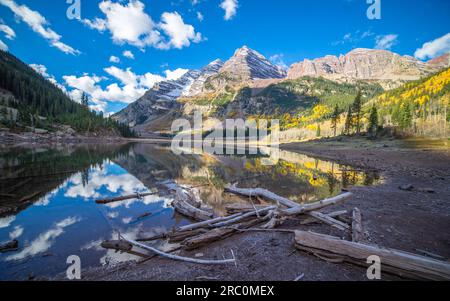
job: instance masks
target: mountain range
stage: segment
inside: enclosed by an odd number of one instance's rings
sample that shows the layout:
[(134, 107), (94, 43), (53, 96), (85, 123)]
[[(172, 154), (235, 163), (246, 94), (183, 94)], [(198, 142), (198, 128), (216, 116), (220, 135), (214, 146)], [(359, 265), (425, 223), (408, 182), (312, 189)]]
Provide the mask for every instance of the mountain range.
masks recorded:
[[(344, 55), (336, 56), (330, 55), (312, 60), (306, 59), (301, 62), (293, 64), (287, 71), (273, 64), (258, 52), (245, 46), (235, 51), (234, 55), (227, 61), (215, 60), (200, 70), (191, 70), (177, 80), (159, 82), (139, 99), (111, 117), (117, 121), (127, 124), (142, 133), (169, 130), (171, 121), (175, 118), (188, 115), (195, 109), (209, 116), (220, 118), (236, 116), (263, 115), (275, 115), (289, 112), (294, 114), (300, 110), (306, 110), (326, 96), (344, 105), (357, 93), (356, 85), (366, 91), (365, 97), (371, 97), (373, 93), (398, 87), (406, 82), (416, 80), (434, 73), (448, 66), (449, 60), (448, 54), (427, 62), (420, 61), (411, 56), (402, 56), (391, 51), (357, 48)], [(341, 95), (334, 95), (333, 91), (341, 91)], [(343, 90), (349, 94), (342, 94)]]

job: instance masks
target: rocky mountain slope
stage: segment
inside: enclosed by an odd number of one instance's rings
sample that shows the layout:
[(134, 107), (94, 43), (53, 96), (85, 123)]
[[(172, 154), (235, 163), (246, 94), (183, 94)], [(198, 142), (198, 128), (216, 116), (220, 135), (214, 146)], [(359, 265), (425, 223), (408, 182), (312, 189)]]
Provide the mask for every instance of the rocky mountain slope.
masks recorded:
[(244, 81), (259, 79), (279, 78), (283, 78), (286, 76), (286, 72), (279, 67), (272, 64), (262, 55), (256, 51), (251, 49), (246, 46), (244, 46), (236, 50), (234, 54), (224, 65), (221, 69), (219, 73), (228, 73), (232, 76), (239, 78)]
[(150, 123), (156, 120), (160, 121), (160, 117), (174, 110), (180, 110), (180, 103), (176, 101), (180, 98), (187, 99), (210, 99), (212, 93), (217, 97), (223, 98), (224, 94), (228, 97), (227, 100), (232, 100), (236, 90), (235, 87), (250, 84), (253, 80), (277, 78), (280, 79), (286, 77), (286, 72), (277, 66), (273, 65), (263, 56), (257, 52), (245, 46), (236, 51), (232, 57), (224, 64), (221, 60), (215, 60), (201, 70), (192, 70), (176, 81), (165, 81), (158, 84), (150, 90), (142, 97), (117, 114), (113, 115), (113, 119), (134, 127)]
[(367, 49), (357, 48), (345, 55), (338, 56), (327, 56), (311, 60), (305, 59), (304, 61), (292, 65), (288, 73), (288, 79), (294, 79), (305, 76), (322, 77), (333, 80), (338, 80), (350, 82), (356, 80), (376, 80), (388, 87), (398, 86), (407, 81), (417, 80), (424, 76), (437, 71), (444, 66), (438, 63), (434, 64), (425, 63), (410, 56), (401, 56), (390, 51), (384, 50)]
[(172, 120), (181, 116), (191, 116), (193, 111), (201, 111), (204, 115), (219, 118), (269, 115), (296, 114), (310, 110), (321, 103), (331, 107), (337, 104), (344, 109), (355, 97), (358, 85), (367, 99), (406, 82), (422, 78), (446, 67), (449, 63), (447, 55), (428, 62), (422, 62), (410, 56), (402, 56), (386, 50), (356, 49), (345, 55), (324, 57), (313, 60), (308, 60), (292, 65), (288, 72), (272, 64), (261, 54), (245, 46), (235, 51), (234, 55), (224, 63), (218, 59), (199, 71), (191, 70), (178, 80), (159, 83), (141, 98), (112, 117), (132, 126), (141, 133), (152, 132), (169, 129)]

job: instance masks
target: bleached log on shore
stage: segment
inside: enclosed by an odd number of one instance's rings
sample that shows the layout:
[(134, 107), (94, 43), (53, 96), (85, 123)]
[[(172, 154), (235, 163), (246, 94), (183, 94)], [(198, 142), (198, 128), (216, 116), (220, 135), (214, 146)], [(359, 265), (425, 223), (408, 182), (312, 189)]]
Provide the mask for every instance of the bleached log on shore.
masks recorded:
[(205, 221), (209, 220), (213, 218), (214, 214), (195, 207), (188, 203), (182, 200), (175, 200), (172, 204), (176, 211), (183, 215), (184, 215), (198, 221)]
[(252, 204), (236, 203), (232, 203), (234, 204), (229, 204), (225, 206), (225, 208), (228, 214), (232, 214), (243, 213), (256, 210), (254, 209), (263, 209), (269, 206), (267, 205), (257, 205), (253, 206)]
[(213, 224), (213, 227), (216, 228), (225, 227), (242, 221), (248, 218), (255, 216), (259, 214), (260, 215), (267, 213), (272, 210), (275, 210), (279, 207), (275, 206), (271, 206), (258, 210), (249, 212), (235, 218), (225, 221), (219, 223)]
[(307, 214), (323, 222), (340, 230), (345, 231), (343, 230), (347, 230), (351, 227), (349, 225), (335, 219), (329, 216), (324, 214), (317, 211), (310, 211), (312, 212), (308, 212)]
[(380, 248), (375, 246), (342, 240), (336, 237), (304, 231), (295, 231), (295, 245), (297, 249), (302, 250), (322, 258), (338, 259), (347, 262), (365, 267), (372, 265), (372, 262), (367, 263), (369, 257), (375, 255), (381, 259), (382, 271), (394, 274), (404, 278), (420, 280), (450, 280), (450, 263), (433, 259), (394, 249)]
[(297, 207), (300, 205), (286, 198), (280, 196), (268, 190), (260, 188), (239, 188), (234, 185), (228, 185), (225, 189), (226, 192), (234, 193), (234, 194), (246, 196), (251, 197), (260, 197), (277, 203), (285, 206), (289, 208)]
[(162, 257), (163, 257), (174, 260), (192, 263), (198, 264), (215, 265), (220, 265), (224, 264), (235, 263), (235, 258), (231, 259), (217, 260), (207, 260), (199, 259), (184, 257), (172, 254), (166, 253), (157, 249), (138, 242), (133, 240), (128, 239), (122, 236), (121, 235), (121, 239), (133, 245), (142, 249), (150, 251)]
[[(326, 214), (329, 217), (333, 218), (337, 218), (348, 213), (348, 211), (346, 210), (339, 210), (341, 211), (337, 211)], [(320, 222), (322, 221), (311, 216), (309, 217), (308, 217), (301, 222), (302, 225), (307, 225)]]
[(181, 232), (194, 230), (200, 228), (212, 228), (214, 224), (231, 220), (239, 217), (243, 215), (243, 213), (238, 213), (233, 215), (225, 217), (220, 217), (212, 219), (207, 220), (202, 222), (192, 224), (180, 227), (175, 231), (177, 232)]
[(326, 199), (310, 204), (302, 205), (294, 202), (288, 199), (278, 195), (265, 189), (257, 188), (238, 188), (234, 185), (228, 185), (225, 190), (232, 193), (251, 197), (254, 196), (254, 197), (259, 196), (271, 201), (281, 204), (289, 208), (281, 211), (284, 215), (295, 215), (302, 214), (308, 212), (319, 210), (325, 207), (338, 204), (343, 202), (351, 198), (353, 194), (349, 192), (339, 195), (335, 197)]
[(193, 237), (183, 242), (185, 249), (189, 250), (193, 250), (207, 245), (214, 242), (222, 240), (240, 232), (239, 229), (245, 229), (253, 227), (264, 222), (268, 220), (269, 216), (264, 217), (252, 219), (252, 220), (244, 222), (237, 224), (232, 227), (228, 227), (216, 228), (211, 230), (204, 234)]
[(307, 212), (316, 211), (329, 206), (339, 204), (349, 199), (353, 196), (353, 194), (349, 192), (334, 197), (326, 199), (313, 203), (299, 206), (288, 209), (282, 211), (283, 214), (290, 215), (296, 215), (303, 214)]

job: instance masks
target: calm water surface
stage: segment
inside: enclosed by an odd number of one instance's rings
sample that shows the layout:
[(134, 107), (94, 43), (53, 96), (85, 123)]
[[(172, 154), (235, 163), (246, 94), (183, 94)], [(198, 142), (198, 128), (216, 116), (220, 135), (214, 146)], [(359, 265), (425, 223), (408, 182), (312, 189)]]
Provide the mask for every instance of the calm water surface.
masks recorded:
[[(357, 185), (372, 185), (380, 181), (377, 173), (356, 171), (352, 168), (281, 150), (281, 160), (275, 166), (264, 166), (260, 157), (245, 157), (198, 155), (175, 156), (166, 146), (145, 144), (130, 144), (121, 146), (101, 145), (81, 145), (77, 146), (0, 148), (0, 244), (16, 239), (19, 241), (19, 250), (0, 254), (0, 280), (22, 280), (31, 277), (51, 277), (64, 272), (67, 267), (66, 260), (69, 255), (78, 255), (81, 259), (82, 268), (116, 264), (120, 262), (139, 259), (131, 255), (118, 253), (100, 248), (102, 240), (113, 239), (113, 228), (132, 239), (144, 237), (190, 223), (187, 219), (175, 213), (170, 205), (171, 198), (164, 192), (152, 196), (104, 205), (97, 205), (94, 200), (159, 189), (160, 183), (166, 180), (174, 180), (182, 184), (201, 186), (200, 191), (205, 205), (213, 208), (217, 214), (225, 214), (225, 205), (235, 202), (245, 202), (245, 199), (223, 193), (224, 184), (237, 181), (240, 187), (263, 187), (300, 203), (308, 203), (339, 194), (342, 187)], [(157, 247), (164, 249), (170, 246), (160, 242)], [(142, 218), (143, 213), (151, 215)]]

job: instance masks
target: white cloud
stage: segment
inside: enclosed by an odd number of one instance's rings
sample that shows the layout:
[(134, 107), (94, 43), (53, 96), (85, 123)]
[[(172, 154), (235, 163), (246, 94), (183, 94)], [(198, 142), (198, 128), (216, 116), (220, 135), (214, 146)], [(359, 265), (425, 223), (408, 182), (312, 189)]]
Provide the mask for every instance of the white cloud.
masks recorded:
[(423, 60), (429, 58), (431, 59), (439, 56), (448, 52), (450, 52), (450, 33), (447, 33), (447, 34), (441, 37), (429, 42), (425, 43), (421, 48), (417, 49), (415, 53), (415, 57)]
[(8, 51), (9, 48), (8, 47), (1, 39), (0, 42), (0, 50), (7, 51)]
[(161, 20), (162, 20), (159, 26), (169, 38), (169, 42), (162, 42), (159, 44), (159, 48), (164, 49), (176, 48), (179, 49), (190, 46), (191, 41), (195, 43), (199, 43), (202, 39), (201, 33), (196, 32), (192, 25), (185, 24), (182, 17), (176, 12), (170, 13), (166, 12), (162, 14)]
[(15, 31), (10, 27), (4, 24), (0, 24), (0, 31), (4, 33), (6, 38), (10, 40), (14, 39), (16, 36)]
[(236, 14), (238, 6), (238, 1), (236, 0), (223, 0), (223, 1), (220, 5), (220, 6), (225, 12), (224, 20), (229, 20), (233, 18)]
[(160, 49), (181, 48), (189, 46), (191, 42), (197, 43), (201, 41), (202, 37), (200, 33), (196, 33), (192, 25), (185, 24), (181, 16), (176, 12), (171, 13), (165, 12), (162, 14), (160, 23), (154, 22), (150, 16), (144, 11), (145, 5), (140, 1), (136, 0), (130, 1), (126, 4), (106, 0), (99, 3), (99, 7), (106, 19), (96, 18), (92, 21), (86, 19), (81, 21), (86, 25), (101, 32), (108, 30), (111, 34), (113, 41), (118, 44), (127, 44), (135, 46), (141, 49), (150, 46)]
[(142, 48), (147, 45), (152, 45), (159, 42), (159, 33), (155, 29), (155, 25), (151, 17), (144, 12), (145, 5), (139, 1), (130, 1), (126, 4), (122, 4), (118, 2), (106, 1), (102, 1), (98, 6), (106, 18), (104, 19), (97, 18), (93, 20), (95, 21), (85, 20), (82, 22), (91, 28), (101, 31), (109, 30), (111, 32), (113, 41), (119, 44), (130, 44)]
[(118, 102), (128, 104), (133, 102), (143, 95), (157, 83), (166, 80), (175, 80), (184, 75), (188, 71), (187, 69), (165, 70), (165, 76), (149, 73), (149, 72), (141, 75), (134, 73), (131, 68), (122, 69), (115, 66), (111, 66), (103, 69), (108, 74), (120, 82), (113, 83), (103, 88), (100, 84), (108, 78), (85, 74), (81, 76), (69, 75), (63, 76), (64, 81), (69, 87), (73, 89), (69, 94), (75, 101), (80, 101), (82, 92), (88, 93), (91, 97), (92, 104), (89, 108), (106, 113), (107, 102)]
[(25, 5), (18, 5), (12, 0), (0, 0), (0, 4), (1, 4), (9, 8), (15, 15), (19, 19), (26, 23), (32, 30), (40, 35), (47, 40), (48, 40), (51, 46), (55, 47), (65, 53), (75, 55), (80, 53), (79, 51), (64, 43), (59, 40), (61, 40), (61, 36), (51, 29), (47, 20), (38, 12), (32, 10)]
[(119, 80), (125, 85), (137, 85), (137, 75), (131, 71), (131, 68), (127, 68), (126, 70), (123, 70), (114, 66), (112, 66), (104, 69), (105, 72)]
[(7, 216), (9, 217), (0, 218), (0, 229), (9, 227), (11, 223), (15, 221), (16, 217), (14, 216)]
[(50, 249), (56, 239), (57, 238), (64, 233), (64, 229), (82, 220), (79, 218), (73, 217), (69, 217), (54, 225), (51, 229), (39, 235), (35, 240), (30, 243), (30, 245), (21, 250), (21, 252), (17, 253), (6, 258), (7, 261), (16, 260), (20, 260), (25, 258), (29, 256), (33, 256), (37, 254), (42, 253)]
[(201, 12), (197, 12), (197, 18), (201, 23), (204, 19), (204, 17), (202, 13)]
[(389, 34), (385, 35), (381, 35), (377, 36), (375, 40), (376, 42), (375, 49), (388, 50), (390, 50), (392, 47), (398, 43), (398, 35), (394, 34)]
[(130, 59), (134, 59), (135, 58), (133, 53), (131, 51), (127, 50), (123, 52), (123, 56)]
[(12, 230), (9, 234), (10, 239), (13, 240), (18, 238), (22, 235), (24, 230), (22, 226), (16, 226), (13, 231)]
[(109, 62), (114, 63), (120, 63), (120, 58), (119, 58), (115, 56), (111, 56), (109, 60)]

